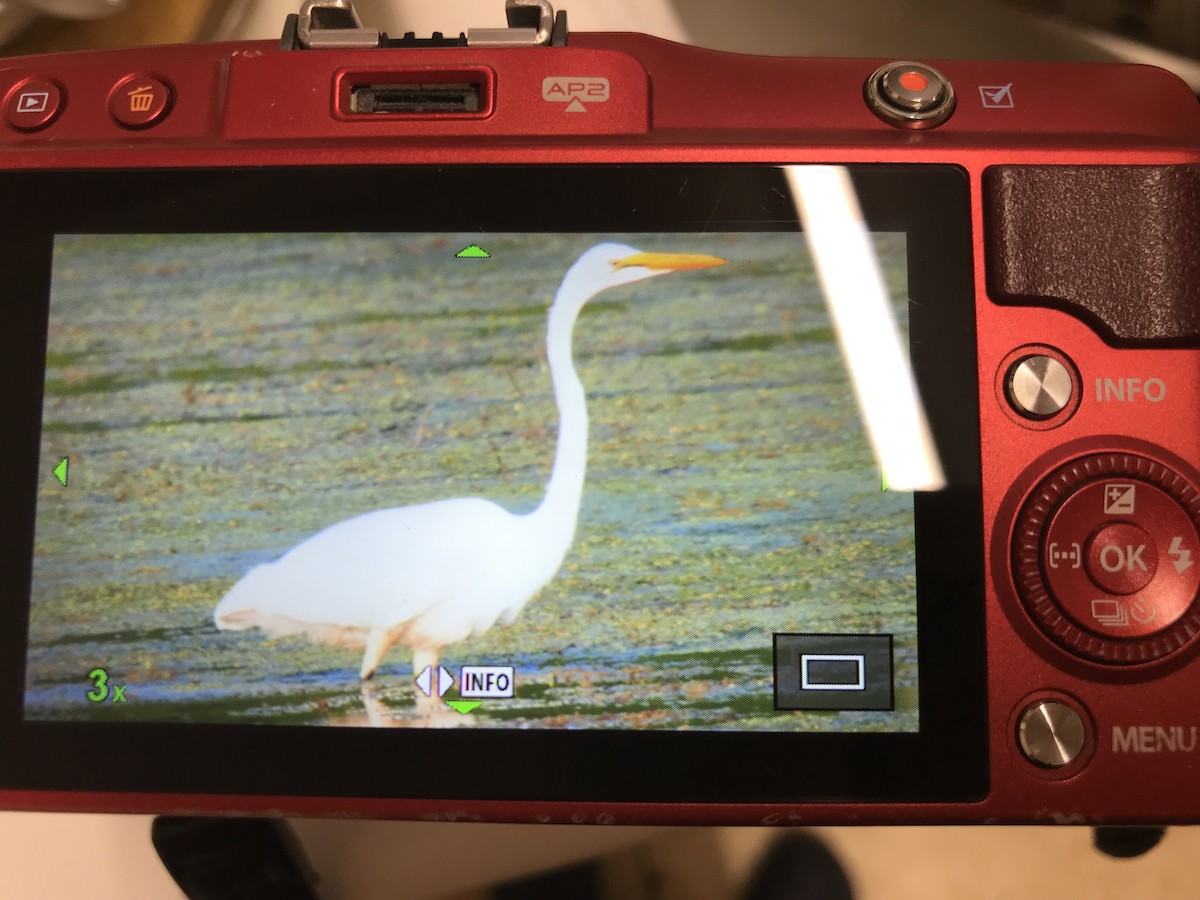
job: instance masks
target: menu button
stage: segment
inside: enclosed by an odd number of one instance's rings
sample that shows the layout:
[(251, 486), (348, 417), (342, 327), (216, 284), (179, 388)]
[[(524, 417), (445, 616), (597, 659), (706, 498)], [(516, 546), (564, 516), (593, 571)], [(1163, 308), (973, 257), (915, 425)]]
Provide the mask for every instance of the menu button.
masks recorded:
[(1021, 714), (1018, 726), (1018, 740), (1021, 751), (1028, 760), (1038, 766), (1054, 769), (1063, 767), (1075, 761), (1084, 749), (1086, 738), (1085, 724), (1079, 713), (1066, 703), (1053, 699), (1045, 699), (1031, 704)]

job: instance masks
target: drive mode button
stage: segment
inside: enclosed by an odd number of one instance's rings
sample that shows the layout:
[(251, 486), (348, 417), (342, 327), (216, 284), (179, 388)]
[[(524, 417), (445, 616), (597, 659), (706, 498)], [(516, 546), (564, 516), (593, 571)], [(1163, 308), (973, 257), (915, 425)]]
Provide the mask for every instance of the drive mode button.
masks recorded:
[(893, 710), (892, 653), (892, 635), (864, 634), (808, 634), (776, 633), (774, 639), (775, 709), (784, 710)]

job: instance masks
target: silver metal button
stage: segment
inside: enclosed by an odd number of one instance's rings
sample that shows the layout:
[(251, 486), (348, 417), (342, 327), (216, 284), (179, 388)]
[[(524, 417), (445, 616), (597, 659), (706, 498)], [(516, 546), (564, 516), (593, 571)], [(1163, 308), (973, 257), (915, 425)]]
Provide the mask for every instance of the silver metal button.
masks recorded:
[(1085, 726), (1079, 713), (1063, 702), (1047, 699), (1032, 704), (1021, 715), (1018, 732), (1019, 745), (1025, 756), (1034, 764), (1047, 768), (1059, 768), (1073, 762), (1083, 750), (1086, 737)]
[(1033, 419), (1045, 419), (1060, 413), (1071, 402), (1073, 386), (1071, 374), (1063, 363), (1051, 357), (1043, 355), (1033, 355), (1020, 360), (1011, 367), (1006, 380), (1008, 399), (1013, 408), (1021, 415)]
[(890, 63), (877, 69), (868, 79), (864, 87), (864, 95), (871, 109), (883, 120), (898, 127), (909, 128), (927, 128), (940, 124), (948, 118), (954, 109), (955, 97), (951, 84), (939, 71), (918, 62), (902, 61)]

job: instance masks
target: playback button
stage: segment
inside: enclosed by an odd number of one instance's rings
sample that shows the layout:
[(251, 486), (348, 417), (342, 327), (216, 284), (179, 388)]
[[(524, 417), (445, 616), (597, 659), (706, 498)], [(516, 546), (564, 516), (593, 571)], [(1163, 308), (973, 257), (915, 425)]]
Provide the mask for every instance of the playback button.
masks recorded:
[(62, 87), (56, 82), (47, 78), (31, 78), (19, 83), (11, 89), (5, 98), (3, 108), (4, 119), (10, 127), (23, 132), (34, 132), (44, 129), (54, 122), (65, 106), (66, 95)]
[(775, 708), (781, 710), (890, 710), (894, 709), (892, 666), (892, 636), (884, 634), (824, 634), (778, 633), (774, 635), (774, 664)]

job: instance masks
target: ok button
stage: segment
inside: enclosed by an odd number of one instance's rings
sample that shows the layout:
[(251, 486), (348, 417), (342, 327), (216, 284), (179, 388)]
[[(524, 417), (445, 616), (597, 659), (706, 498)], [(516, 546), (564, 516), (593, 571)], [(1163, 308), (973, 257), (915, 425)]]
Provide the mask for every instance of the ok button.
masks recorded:
[(1089, 540), (1086, 555), (1086, 566), (1089, 577), (1101, 589), (1113, 594), (1129, 594), (1141, 590), (1153, 579), (1157, 564), (1157, 552), (1152, 538), (1144, 529), (1127, 522), (1114, 522), (1101, 527)]

